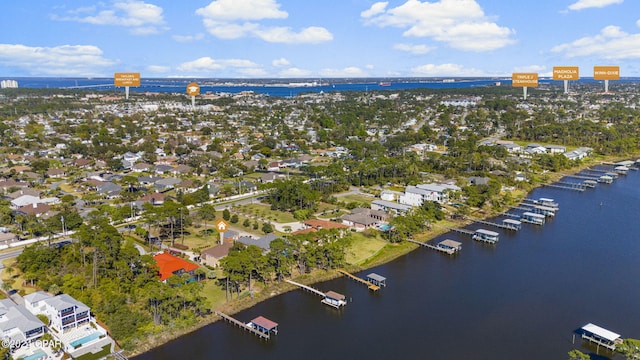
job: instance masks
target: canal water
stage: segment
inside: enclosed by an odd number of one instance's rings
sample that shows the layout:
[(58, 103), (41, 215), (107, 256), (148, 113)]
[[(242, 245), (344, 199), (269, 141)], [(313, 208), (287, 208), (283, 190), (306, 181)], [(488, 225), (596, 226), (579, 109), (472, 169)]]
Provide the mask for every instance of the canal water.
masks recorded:
[(279, 323), (279, 333), (267, 342), (224, 322), (217, 322), (136, 358), (136, 360), (178, 359), (361, 359), (365, 358), (388, 359), (565, 359), (569, 350), (578, 349), (586, 353), (603, 352), (582, 342), (573, 331), (590, 322), (620, 334), (624, 337), (640, 338), (638, 307), (640, 303), (640, 221), (640, 173), (633, 171), (609, 185), (600, 184), (583, 192), (549, 188), (535, 189), (530, 198), (552, 197), (561, 205), (557, 215), (543, 226), (524, 224), (522, 231), (514, 232), (483, 226), (473, 226), (499, 232), (500, 240), (495, 246), (477, 242), (465, 235), (449, 233), (435, 240), (452, 239), (464, 243), (461, 253), (454, 258), (422, 247), (392, 262), (358, 274), (363, 278), (372, 271), (387, 278), (387, 287), (373, 294), (363, 285), (343, 277), (313, 286), (324, 291), (332, 290), (345, 295), (350, 302), (340, 311), (321, 304), (318, 296), (298, 290), (276, 297), (234, 316), (245, 323), (260, 315)]

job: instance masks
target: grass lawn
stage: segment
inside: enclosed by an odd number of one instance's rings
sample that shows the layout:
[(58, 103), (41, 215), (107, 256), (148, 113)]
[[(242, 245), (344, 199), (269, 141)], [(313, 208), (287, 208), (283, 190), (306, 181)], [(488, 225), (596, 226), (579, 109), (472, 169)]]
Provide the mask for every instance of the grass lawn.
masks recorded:
[(344, 210), (340, 210), (337, 212), (330, 211), (323, 215), (322, 213), (318, 214), (317, 218), (328, 220), (328, 219), (337, 218), (345, 214), (349, 214), (351, 212)]
[(374, 200), (375, 200), (375, 197), (365, 196), (363, 195), (351, 194), (345, 196), (337, 197), (337, 200), (340, 201), (347, 203), (351, 202), (355, 202), (369, 204)]
[(379, 235), (375, 236), (368, 236), (362, 233), (352, 233), (353, 240), (351, 246), (346, 252), (346, 262), (352, 265), (359, 265), (367, 259), (371, 257), (382, 249), (388, 242), (382, 239)]
[[(184, 244), (188, 246), (189, 250), (197, 248), (205, 249), (216, 245), (220, 238), (219, 234), (214, 228), (213, 221), (207, 223), (207, 228), (209, 229), (208, 236), (202, 231), (206, 229), (203, 226), (198, 228), (194, 227), (189, 227), (185, 229), (185, 233)], [(182, 244), (182, 238), (178, 232), (176, 235), (175, 244)], [(165, 238), (165, 244), (170, 244), (170, 237), (167, 242)]]
[(210, 307), (214, 309), (220, 308), (226, 301), (226, 295), (224, 287), (218, 286), (218, 279), (209, 279), (204, 282), (204, 286), (201, 294), (206, 298), (209, 303)]
[(337, 209), (341, 208), (340, 207), (336, 205), (334, 205), (327, 203), (321, 202), (319, 204), (317, 212), (329, 211)]
[[(238, 207), (236, 211), (233, 207), (230, 211), (232, 215), (239, 212), (249, 215), (253, 215), (280, 223), (284, 223), (295, 222), (296, 220), (291, 213), (274, 210), (270, 210), (270, 206), (266, 205), (256, 204), (246, 204)], [(242, 214), (238, 214), (239, 216)]]

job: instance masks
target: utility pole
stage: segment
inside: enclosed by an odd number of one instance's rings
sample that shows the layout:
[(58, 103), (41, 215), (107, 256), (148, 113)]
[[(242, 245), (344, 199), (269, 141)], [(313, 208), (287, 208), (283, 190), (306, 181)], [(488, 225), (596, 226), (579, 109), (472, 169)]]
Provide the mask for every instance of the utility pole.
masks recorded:
[(184, 226), (183, 222), (182, 207), (180, 209), (180, 214), (181, 228), (181, 232), (182, 238), (181, 243), (184, 244)]

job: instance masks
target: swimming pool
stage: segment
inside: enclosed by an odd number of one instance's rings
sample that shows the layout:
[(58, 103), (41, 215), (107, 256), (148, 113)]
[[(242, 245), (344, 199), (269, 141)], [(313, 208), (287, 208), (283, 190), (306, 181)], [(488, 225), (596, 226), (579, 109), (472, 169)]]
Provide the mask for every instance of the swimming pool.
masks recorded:
[(388, 230), (392, 229), (392, 225), (391, 225), (387, 223), (384, 223), (379, 225), (379, 229), (382, 231), (390, 231)]
[(102, 335), (100, 332), (95, 332), (91, 334), (76, 340), (70, 343), (71, 346), (75, 348), (76, 347), (85, 343), (89, 342), (98, 338)]
[(37, 360), (47, 356), (47, 355), (44, 351), (40, 350), (37, 351), (37, 352), (29, 356), (22, 358), (24, 360)]

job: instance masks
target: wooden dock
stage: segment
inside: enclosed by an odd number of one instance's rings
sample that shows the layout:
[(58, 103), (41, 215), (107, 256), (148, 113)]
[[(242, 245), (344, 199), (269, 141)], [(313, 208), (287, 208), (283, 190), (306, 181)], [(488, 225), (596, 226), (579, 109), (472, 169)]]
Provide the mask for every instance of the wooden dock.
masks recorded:
[(473, 236), (475, 233), (475, 231), (471, 230), (464, 229), (458, 228), (451, 228), (447, 227), (447, 229), (451, 231), (456, 232), (467, 235)]
[(502, 216), (509, 217), (517, 219), (519, 219), (522, 217), (519, 215), (506, 212), (499, 214)]
[(504, 229), (517, 231), (520, 229), (516, 227), (511, 225), (505, 224), (495, 223), (487, 221), (481, 220), (477, 220), (469, 218), (469, 220), (473, 221), (477, 223), (496, 227)]
[(320, 296), (324, 298), (326, 296), (324, 292), (321, 291), (306, 285), (292, 281), (293, 280), (284, 280), (287, 282), (294, 285), (299, 287), (305, 290)]
[(337, 271), (351, 279), (368, 286), (369, 289), (373, 291), (378, 291), (380, 288), (380, 286), (374, 284), (364, 279), (358, 277), (343, 270), (339, 269)]
[(223, 319), (232, 324), (237, 326), (258, 336), (262, 339), (269, 340), (271, 334), (262, 332), (226, 314), (216, 311), (213, 312), (219, 316)]
[(435, 250), (441, 252), (451, 255), (455, 254), (457, 252), (453, 249), (448, 249), (432, 245), (427, 243), (423, 243), (415, 240), (409, 239), (407, 241), (414, 243), (427, 248)]
[(524, 211), (531, 211), (533, 209), (533, 205), (525, 204), (521, 204), (519, 205), (524, 205), (529, 207), (518, 206), (514, 206), (510, 209), (514, 209)]
[(584, 185), (576, 184), (574, 184), (579, 186), (571, 186), (559, 184), (544, 184), (544, 186), (561, 189), (571, 190), (583, 192), (585, 189)]
[(591, 176), (573, 175), (565, 175), (564, 177), (570, 178), (574, 178), (584, 180), (596, 180), (600, 177), (595, 176)]

